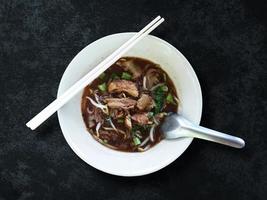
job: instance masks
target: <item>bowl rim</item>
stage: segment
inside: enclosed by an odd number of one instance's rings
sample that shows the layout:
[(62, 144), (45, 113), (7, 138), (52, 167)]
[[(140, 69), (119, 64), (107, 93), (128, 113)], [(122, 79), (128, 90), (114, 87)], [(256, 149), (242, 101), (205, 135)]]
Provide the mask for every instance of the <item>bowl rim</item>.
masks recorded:
[[(160, 170), (164, 168), (173, 162), (183, 154), (185, 150), (189, 147), (193, 140), (193, 138), (188, 138), (189, 140), (187, 147), (183, 150), (176, 154), (173, 158), (168, 160), (164, 162), (164, 164), (157, 166), (146, 171), (142, 171), (138, 173), (129, 173), (127, 174), (110, 172), (104, 168), (95, 165), (91, 163), (89, 164), (83, 153), (78, 148), (77, 149), (75, 144), (73, 144), (72, 140), (68, 138), (68, 137), (64, 132), (62, 128), (62, 119), (60, 116), (60, 112), (58, 111), (57, 113), (58, 119), (62, 133), (67, 143), (78, 157), (82, 159), (84, 162), (98, 170), (99, 170), (108, 174), (112, 174), (112, 175), (128, 177), (139, 176), (150, 174)], [(198, 79), (196, 74), (192, 66), (183, 54), (176, 48), (172, 45), (166, 41), (153, 35), (149, 35), (145, 37), (149, 37), (162, 43), (170, 48), (182, 57), (189, 65), (186, 70), (189, 70), (195, 81), (195, 82), (194, 86), (197, 87), (197, 92), (199, 92), (199, 110), (200, 110), (198, 123), (200, 123), (201, 117), (202, 117), (203, 101), (201, 86)], [(117, 36), (122, 34), (125, 35), (132, 35), (136, 33), (137, 32), (120, 32), (122, 33), (118, 33), (107, 35), (96, 40), (87, 45), (77, 53), (69, 63), (64, 72), (60, 80), (60, 82), (58, 88), (57, 97), (59, 97), (62, 92), (61, 90), (62, 90), (63, 79), (65, 75), (69, 70), (68, 71), (70, 65), (82, 51), (98, 42), (107, 38), (108, 37), (112, 37)]]

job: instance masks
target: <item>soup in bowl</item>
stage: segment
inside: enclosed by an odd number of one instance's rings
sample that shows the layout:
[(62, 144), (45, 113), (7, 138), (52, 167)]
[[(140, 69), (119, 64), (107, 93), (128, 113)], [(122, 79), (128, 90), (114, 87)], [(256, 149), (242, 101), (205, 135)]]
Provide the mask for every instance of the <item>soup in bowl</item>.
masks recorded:
[[(65, 139), (76, 154), (88, 164), (106, 173), (123, 176), (137, 176), (152, 173), (168, 165), (180, 156), (191, 143), (192, 138), (184, 138), (176, 140), (164, 140), (160, 131), (160, 126), (166, 115), (170, 112), (177, 112), (199, 125), (202, 108), (202, 99), (200, 86), (197, 78), (190, 64), (180, 52), (168, 43), (156, 37), (149, 35), (137, 44), (125, 55), (114, 64), (58, 111), (59, 122)], [(64, 73), (59, 86), (58, 96), (66, 90), (101, 61), (131, 37), (134, 33), (121, 33), (104, 37), (92, 43), (79, 52), (71, 62)]]
[(159, 65), (145, 59), (134, 57), (122, 57), (90, 84), (86, 87), (83, 93), (81, 106), (83, 118), (87, 129), (96, 140), (105, 146), (115, 150), (131, 152), (144, 152), (162, 140), (162, 135), (160, 127), (165, 117), (172, 112), (177, 112), (179, 102), (174, 85), (172, 81), (164, 70)]

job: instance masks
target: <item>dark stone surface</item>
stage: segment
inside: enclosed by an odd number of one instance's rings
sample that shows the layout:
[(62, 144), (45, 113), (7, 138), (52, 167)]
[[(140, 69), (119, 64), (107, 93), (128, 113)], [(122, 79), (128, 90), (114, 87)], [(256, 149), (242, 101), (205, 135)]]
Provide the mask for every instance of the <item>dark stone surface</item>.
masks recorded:
[[(91, 1), (59, 0), (52, 1), (38, 0), (0, 0), (0, 101), (1, 105), (0, 136), (0, 199), (139, 199), (243, 199), (267, 199), (267, 193), (267, 98), (267, 67), (267, 4), (265, 0), (229, 1), (222, 0), (154, 1), (143, 0), (137, 1), (105, 1), (95, 0)], [(143, 177), (125, 178), (108, 175), (89, 166), (77, 157), (64, 140), (56, 116), (52, 117), (47, 123), (34, 132), (25, 127), (25, 122), (55, 98), (60, 78), (71, 59), (86, 45), (103, 36), (118, 32), (137, 31), (158, 14), (164, 16), (166, 21), (154, 34), (166, 40), (178, 48), (188, 59), (194, 68), (202, 86), (204, 103), (202, 125), (222, 131), (232, 133), (245, 139), (247, 143), (246, 149), (239, 150), (195, 139), (186, 152), (176, 161), (161, 171)]]

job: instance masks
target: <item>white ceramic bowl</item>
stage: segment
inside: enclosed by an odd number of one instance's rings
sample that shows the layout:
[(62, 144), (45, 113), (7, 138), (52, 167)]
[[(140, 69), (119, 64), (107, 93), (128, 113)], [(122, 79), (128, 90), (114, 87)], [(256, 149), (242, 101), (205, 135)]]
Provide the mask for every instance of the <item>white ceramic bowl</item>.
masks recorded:
[[(108, 148), (95, 141), (86, 129), (82, 118), (81, 109), (81, 101), (82, 91), (58, 111), (59, 122), (63, 133), (66, 140), (75, 153), (83, 160), (90, 165), (104, 172), (115, 175), (124, 176), (138, 176), (148, 174), (157, 171), (166, 166), (175, 160), (185, 151), (192, 141), (192, 138), (187, 138), (169, 141), (164, 140), (146, 152), (140, 153), (131, 153), (116, 151)], [(183, 115), (197, 124), (200, 122), (202, 109), (202, 98), (201, 89), (197, 78), (191, 66), (184, 56), (175, 48), (168, 43), (154, 36), (149, 35), (132, 48), (126, 55), (145, 58), (159, 64), (168, 74), (173, 81), (176, 87), (180, 101), (179, 112)], [(58, 91), (58, 96), (61, 94), (112, 52), (131, 37), (135, 33), (120, 33), (118, 34), (110, 35), (102, 38), (90, 44), (77, 54), (68, 66), (61, 79)]]

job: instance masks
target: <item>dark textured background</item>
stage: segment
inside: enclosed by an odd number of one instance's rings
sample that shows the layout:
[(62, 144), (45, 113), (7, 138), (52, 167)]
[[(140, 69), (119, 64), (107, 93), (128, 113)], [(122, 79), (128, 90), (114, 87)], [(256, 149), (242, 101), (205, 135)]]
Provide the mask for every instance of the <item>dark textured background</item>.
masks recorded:
[[(52, 1), (42, 0), (0, 0), (0, 102), (1, 106), (0, 137), (0, 199), (154, 199), (243, 199), (267, 199), (267, 115), (267, 73), (267, 4), (265, 0), (229, 1), (222, 0), (152, 1), (145, 0), (135, 1), (121, 1), (115, 0), (105, 1), (95, 0), (91, 1), (59, 0)], [(52, 117), (47, 123), (34, 132), (25, 127), (25, 122), (55, 98), (60, 79), (67, 65), (78, 52), (88, 44), (99, 38), (112, 33), (138, 30), (159, 13), (166, 18), (166, 22), (153, 33), (174, 45), (186, 56), (192, 65), (201, 83), (204, 103), (202, 120), (201, 124), (217, 130), (232, 133), (245, 139), (247, 145), (245, 149), (239, 150), (199, 140), (195, 140), (185, 153), (171, 165), (151, 175), (133, 178), (125, 178), (108, 175), (89, 166), (77, 157), (63, 138), (56, 116)]]

